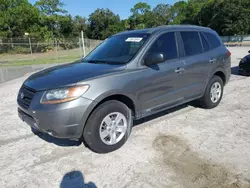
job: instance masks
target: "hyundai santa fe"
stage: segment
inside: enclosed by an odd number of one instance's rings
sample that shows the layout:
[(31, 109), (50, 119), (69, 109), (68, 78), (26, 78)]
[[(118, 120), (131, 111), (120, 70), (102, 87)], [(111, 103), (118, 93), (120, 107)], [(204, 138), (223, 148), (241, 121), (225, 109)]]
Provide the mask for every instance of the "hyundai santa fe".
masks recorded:
[(19, 117), (34, 129), (41, 132), (47, 133), (55, 137), (77, 140), (83, 139), (85, 144), (93, 151), (100, 153), (108, 153), (121, 147), (129, 137), (133, 125), (133, 121), (193, 100), (199, 100), (202, 107), (210, 109), (216, 107), (221, 101), (223, 94), (223, 89), (230, 77), (231, 71), (231, 62), (230, 53), (222, 43), (217, 33), (208, 27), (185, 26), (163, 26), (155, 28), (122, 32), (115, 35), (105, 40), (88, 55), (83, 59), (73, 63), (61, 65), (46, 69), (31, 75), (21, 86), (17, 99)]

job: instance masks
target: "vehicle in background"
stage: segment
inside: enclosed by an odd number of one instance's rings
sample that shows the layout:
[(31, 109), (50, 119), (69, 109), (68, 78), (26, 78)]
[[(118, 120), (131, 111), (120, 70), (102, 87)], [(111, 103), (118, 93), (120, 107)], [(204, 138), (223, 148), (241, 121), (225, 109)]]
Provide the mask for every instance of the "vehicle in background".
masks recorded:
[[(239, 63), (239, 74), (244, 75), (250, 76), (250, 54), (241, 59), (241, 61)], [(247, 52), (250, 53), (250, 50)]]
[(19, 92), (17, 100), (19, 117), (33, 128), (59, 138), (78, 139), (83, 138), (87, 146), (92, 150), (99, 153), (105, 153), (113, 151), (121, 147), (127, 141), (132, 129), (133, 121), (190, 101), (198, 99), (202, 107), (210, 109), (216, 107), (221, 101), (223, 94), (223, 89), (229, 80), (231, 73), (231, 54), (222, 43), (217, 33), (209, 28), (194, 26), (162, 26), (157, 28), (129, 31), (119, 33), (107, 39), (82, 60), (77, 62), (58, 66), (41, 71), (30, 76), (23, 84)]

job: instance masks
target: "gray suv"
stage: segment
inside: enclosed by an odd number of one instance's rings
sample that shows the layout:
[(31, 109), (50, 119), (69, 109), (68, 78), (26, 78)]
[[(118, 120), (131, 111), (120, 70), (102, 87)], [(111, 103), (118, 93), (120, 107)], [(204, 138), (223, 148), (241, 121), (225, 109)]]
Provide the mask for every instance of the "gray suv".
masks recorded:
[(162, 26), (157, 28), (129, 31), (119, 33), (105, 40), (85, 58), (79, 61), (46, 69), (32, 75), (24, 82), (19, 92), (17, 100), (19, 117), (34, 129), (51, 135), (58, 138), (79, 139), (83, 138), (85, 144), (92, 150), (99, 153), (105, 153), (113, 151), (121, 147), (129, 137), (133, 125), (133, 121), (193, 100), (199, 99), (202, 108), (214, 108), (220, 103), (223, 93), (223, 88), (229, 80), (231, 72), (231, 63), (230, 52), (225, 48), (216, 32), (210, 29), (196, 26)]

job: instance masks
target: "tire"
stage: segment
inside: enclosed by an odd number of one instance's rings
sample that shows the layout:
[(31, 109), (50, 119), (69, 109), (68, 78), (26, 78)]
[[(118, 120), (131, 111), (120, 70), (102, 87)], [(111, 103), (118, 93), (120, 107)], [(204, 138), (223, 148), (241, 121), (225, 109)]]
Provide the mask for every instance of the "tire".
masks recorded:
[(32, 133), (38, 136), (42, 135), (43, 133), (40, 131), (31, 127), (31, 131), (34, 132)]
[[(219, 105), (219, 104), (221, 100), (223, 95), (224, 85), (222, 80), (219, 76), (215, 75), (210, 79), (210, 80), (206, 88), (206, 90), (203, 96), (200, 100), (200, 103), (201, 107), (205, 108), (206, 109), (210, 109), (214, 108)], [(221, 87), (221, 93), (217, 100), (214, 100), (214, 101), (210, 98), (212, 98), (211, 90), (215, 83), (216, 87), (218, 82)]]
[[(104, 102), (93, 111), (88, 119), (85, 127), (83, 133), (83, 138), (85, 143), (89, 149), (97, 153), (106, 153), (111, 152), (120, 148), (127, 140), (130, 135), (133, 123), (132, 113), (130, 109), (123, 103), (115, 100), (109, 100), (111, 101)], [(117, 132), (115, 131), (117, 130), (113, 124), (116, 119), (116, 114), (123, 118), (118, 122), (119, 124), (127, 125), (124, 129), (123, 133)], [(119, 137), (120, 135), (120, 139), (112, 139), (117, 141), (117, 143), (112, 143), (111, 136), (115, 134), (112, 132), (116, 132), (115, 135)], [(112, 130), (108, 130), (108, 124), (105, 119), (112, 120), (113, 117), (115, 120), (111, 121)], [(110, 131), (109, 132), (110, 134), (104, 138), (104, 135), (101, 139), (101, 132), (106, 130)]]

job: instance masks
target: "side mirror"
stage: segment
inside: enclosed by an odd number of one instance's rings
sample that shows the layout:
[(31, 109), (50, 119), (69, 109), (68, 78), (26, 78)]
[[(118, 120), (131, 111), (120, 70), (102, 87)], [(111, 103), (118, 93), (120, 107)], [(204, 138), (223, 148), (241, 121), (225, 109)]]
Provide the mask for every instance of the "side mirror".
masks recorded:
[(164, 61), (164, 57), (162, 53), (155, 53), (151, 54), (148, 54), (145, 59), (144, 61), (145, 65), (150, 65), (160, 63)]
[(250, 50), (247, 52), (250, 53)]

